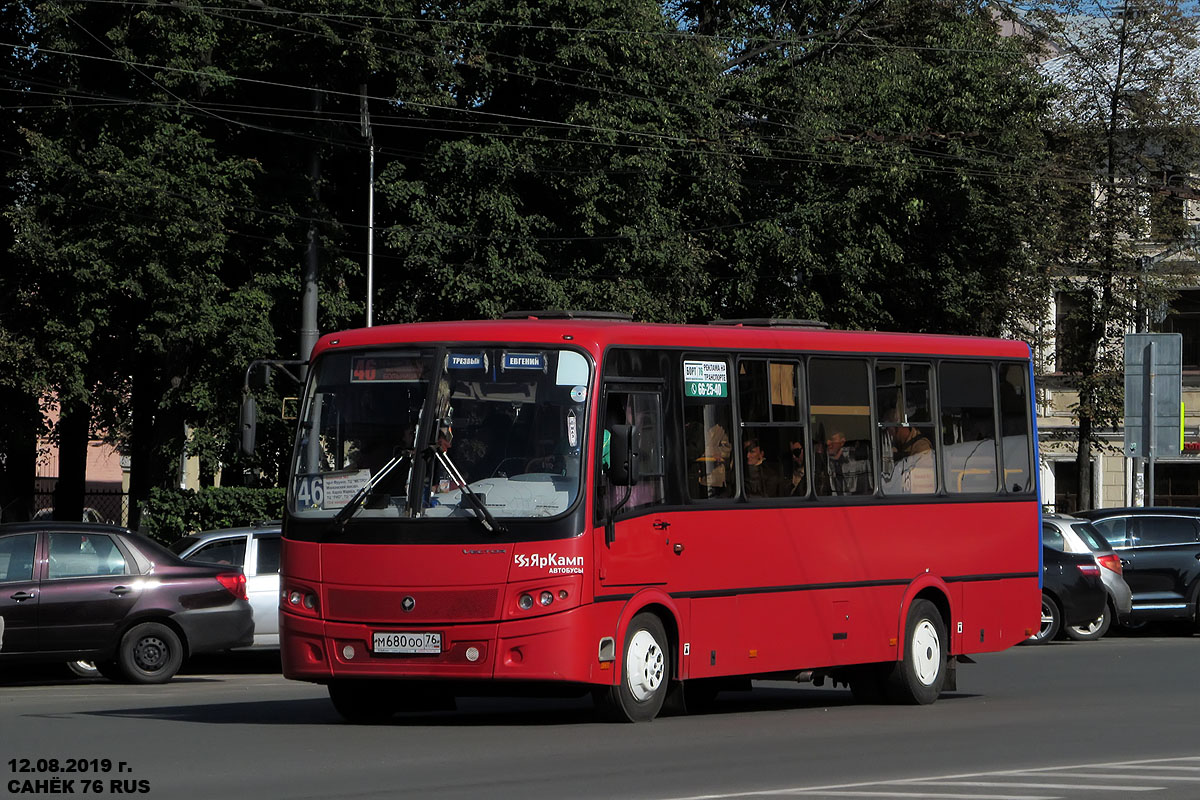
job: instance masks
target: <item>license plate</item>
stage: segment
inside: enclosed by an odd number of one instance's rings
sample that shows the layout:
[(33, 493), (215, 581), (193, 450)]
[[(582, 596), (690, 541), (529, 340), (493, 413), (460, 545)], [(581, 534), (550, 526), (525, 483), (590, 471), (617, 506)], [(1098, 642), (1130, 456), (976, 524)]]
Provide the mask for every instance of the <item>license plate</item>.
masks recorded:
[(440, 654), (442, 650), (442, 634), (438, 632), (373, 632), (373, 652), (385, 654)]

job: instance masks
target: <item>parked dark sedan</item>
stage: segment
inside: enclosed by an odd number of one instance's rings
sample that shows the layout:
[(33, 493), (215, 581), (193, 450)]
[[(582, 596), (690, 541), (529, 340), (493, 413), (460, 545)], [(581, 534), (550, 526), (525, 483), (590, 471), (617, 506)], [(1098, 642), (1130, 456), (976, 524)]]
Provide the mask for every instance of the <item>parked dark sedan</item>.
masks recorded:
[(1096, 619), (1105, 609), (1108, 596), (1100, 577), (1100, 568), (1091, 554), (1067, 553), (1044, 544), (1042, 548), (1043, 570), (1042, 615), (1040, 630), (1026, 642), (1037, 645), (1055, 639), (1064, 625), (1080, 625)]
[(246, 595), (246, 580), (240, 569), (186, 562), (155, 542), (123, 528), (101, 524), (46, 521), (0, 525), (0, 614), (4, 621), (0, 665), (22, 661), (64, 662), (91, 659), (105, 677), (139, 683), (161, 683), (170, 679), (190, 654), (224, 650), (252, 643), (253, 637), (252, 611)]
[(1091, 520), (1120, 557), (1124, 577), (1132, 592), (1132, 610), (1118, 620), (1123, 624), (1133, 626), (1154, 620), (1200, 620), (1200, 509), (1169, 507), (1108, 508), (1077, 512), (1075, 516)]

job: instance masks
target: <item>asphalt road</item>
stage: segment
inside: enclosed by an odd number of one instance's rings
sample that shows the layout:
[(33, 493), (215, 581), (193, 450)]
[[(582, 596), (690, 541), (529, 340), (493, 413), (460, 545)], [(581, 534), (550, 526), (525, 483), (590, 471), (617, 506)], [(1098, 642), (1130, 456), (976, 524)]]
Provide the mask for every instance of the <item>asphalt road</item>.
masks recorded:
[(726, 798), (760, 796), (930, 798), (979, 800), (1140, 797), (1149, 800), (1200, 798), (1200, 636), (1171, 633), (1014, 649), (959, 668), (959, 690), (926, 707), (856, 706), (847, 690), (762, 682), (751, 692), (722, 695), (711, 714), (662, 718), (642, 726), (597, 723), (587, 700), (462, 699), (456, 711), (401, 715), (389, 726), (359, 727), (341, 724), (321, 687), (284, 681), (264, 659), (206, 659), (165, 686), (135, 687), (102, 681), (50, 680), (29, 671), (10, 673), (0, 687), (0, 796), (106, 796), (122, 791), (152, 798), (542, 798)]

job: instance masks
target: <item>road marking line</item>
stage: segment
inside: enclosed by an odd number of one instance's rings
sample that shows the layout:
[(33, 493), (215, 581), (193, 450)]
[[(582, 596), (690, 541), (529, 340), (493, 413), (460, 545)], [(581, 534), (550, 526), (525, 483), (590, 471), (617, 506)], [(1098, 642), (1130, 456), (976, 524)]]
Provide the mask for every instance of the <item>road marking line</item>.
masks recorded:
[(988, 781), (943, 780), (934, 779), (927, 782), (932, 786), (969, 786), (992, 787), (1033, 788), (1069, 790), (1124, 791), (1160, 791), (1165, 787), (1138, 785), (1102, 785), (1051, 783)]
[[(1123, 775), (1106, 773), (1103, 778), (1110, 779), (1144, 780), (1150, 779), (1158, 781), (1183, 782), (1200, 782), (1200, 776), (1193, 777), (1189, 776), (1161, 775)], [(1058, 777), (1077, 777), (1094, 779), (1098, 777), (1094, 772), (1056, 772), (1048, 773), (1043, 771), (1036, 774), (1045, 775), (1049, 774)], [(1005, 773), (1003, 774), (1026, 775), (1033, 773)]]
[(1123, 764), (1109, 764), (1101, 767), (1107, 769), (1149, 770), (1159, 769), (1164, 770), (1189, 771), (1200, 771), (1200, 766), (1179, 766), (1155, 764), (1145, 765)]
[(797, 792), (795, 796), (802, 796), (806, 794), (815, 794), (819, 796), (838, 797), (880, 797), (903, 798), (919, 798), (933, 800), (1060, 800), (1060, 796), (1053, 795), (1045, 796), (1039, 796), (1023, 794), (1017, 795), (995, 794), (978, 794), (911, 792), (886, 791), (842, 790), (832, 791), (810, 792)]
[[(747, 791), (671, 797), (664, 800), (732, 800), (736, 798), (773, 797), (782, 795), (843, 794), (848, 790), (877, 786), (903, 784), (927, 783), (960, 779), (1009, 776), (1082, 777), (1095, 780), (1099, 777), (1093, 772), (1070, 773), (1063, 770), (1074, 770), (1129, 767), (1151, 769), (1160, 766), (1170, 768), (1171, 764), (1181, 762), (1200, 762), (1200, 756), (1187, 757), (1143, 759), (1114, 763), (1110, 762), (1090, 763), (1027, 769), (952, 774), (941, 776), (918, 778), (870, 781), (807, 787), (796, 786), (769, 790)], [(1113, 775), (1106, 773), (1104, 779), (1118, 778), (1139, 781), (1148, 779), (1170, 781), (1194, 781), (1200, 779), (1187, 777), (1135, 775)], [(1058, 800), (1055, 798), (1035, 798), (1031, 796), (1021, 796), (1020, 800)]]

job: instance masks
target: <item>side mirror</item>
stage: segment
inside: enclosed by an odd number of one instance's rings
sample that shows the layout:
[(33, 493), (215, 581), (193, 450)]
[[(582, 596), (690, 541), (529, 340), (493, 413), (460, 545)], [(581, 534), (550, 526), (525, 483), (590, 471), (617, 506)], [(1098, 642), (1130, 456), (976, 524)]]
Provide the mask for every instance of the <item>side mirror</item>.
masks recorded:
[(624, 486), (631, 486), (639, 482), (638, 454), (635, 444), (637, 432), (636, 425), (612, 425), (610, 432), (610, 465), (608, 473), (609, 480), (613, 485)]
[(253, 394), (247, 391), (243, 395), (240, 411), (241, 449), (245, 455), (251, 456), (255, 455), (256, 435), (257, 407), (256, 400)]

